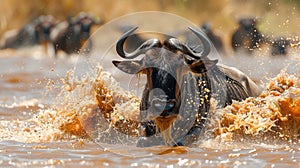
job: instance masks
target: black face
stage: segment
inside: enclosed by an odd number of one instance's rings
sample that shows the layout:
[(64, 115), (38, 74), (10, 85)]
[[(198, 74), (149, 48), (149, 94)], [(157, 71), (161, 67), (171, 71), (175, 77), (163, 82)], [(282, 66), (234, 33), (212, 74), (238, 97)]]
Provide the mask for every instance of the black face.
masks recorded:
[(164, 117), (169, 115), (178, 114), (178, 110), (175, 108), (178, 102), (176, 96), (177, 90), (179, 91), (177, 83), (176, 77), (175, 77), (166, 71), (158, 68), (149, 68), (150, 73), (148, 74), (148, 78), (149, 94), (148, 105), (149, 103), (150, 107), (151, 108), (147, 109), (156, 114)]
[[(130, 74), (136, 74), (141, 73), (147, 75), (147, 82), (142, 99), (141, 106), (141, 117), (151, 119), (158, 117), (163, 118), (176, 118), (179, 112), (181, 97), (180, 98), (181, 92), (180, 86), (182, 85), (183, 77), (188, 73), (202, 73), (215, 66), (218, 60), (211, 60), (205, 57), (210, 53), (210, 41), (202, 35), (193, 28), (189, 28), (202, 42), (203, 50), (199, 52), (194, 51), (191, 47), (175, 38), (170, 38), (163, 41), (163, 43), (157, 39), (150, 39), (141, 44), (137, 49), (130, 53), (124, 52), (124, 44), (127, 39), (136, 29), (135, 27), (124, 34), (118, 41), (116, 45), (116, 50), (120, 57), (130, 60), (117, 61), (113, 61), (113, 64), (121, 70)], [(143, 58), (139, 60), (131, 60), (142, 54), (144, 54)]]
[(54, 24), (50, 22), (45, 21), (45, 22), (42, 23), (42, 27), (45, 38), (45, 40), (49, 41), (50, 40), (50, 36), (51, 30), (52, 29)]
[(50, 16), (41, 16), (35, 21), (37, 22), (35, 26), (35, 30), (38, 42), (42, 42), (49, 41), (50, 39), (50, 35), (51, 31), (54, 26), (54, 21), (53, 17), (49, 15)]
[(94, 23), (92, 19), (88, 17), (83, 17), (85, 18), (81, 19), (80, 23), (81, 27), (81, 30), (83, 38), (88, 39), (90, 35), (90, 30), (93, 24)]

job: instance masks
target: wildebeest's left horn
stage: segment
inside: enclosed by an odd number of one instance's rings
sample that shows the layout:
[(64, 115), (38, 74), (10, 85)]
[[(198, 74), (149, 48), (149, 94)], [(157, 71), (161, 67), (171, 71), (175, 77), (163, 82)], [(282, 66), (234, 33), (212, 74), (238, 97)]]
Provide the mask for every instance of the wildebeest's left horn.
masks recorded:
[(125, 42), (129, 35), (133, 33), (138, 27), (135, 27), (131, 29), (124, 34), (122, 36), (118, 41), (116, 45), (116, 50), (120, 57), (121, 56), (122, 58), (131, 59), (132, 59), (144, 53), (148, 50), (154, 47), (162, 47), (162, 46), (161, 42), (157, 39), (150, 39), (146, 41), (139, 47), (134, 51), (130, 53), (127, 53), (125, 52), (123, 47)]
[(203, 51), (198, 53), (191, 48), (185, 44), (183, 43), (179, 40), (175, 38), (171, 38), (167, 41), (165, 41), (164, 45), (168, 47), (169, 49), (174, 50), (179, 50), (195, 59), (199, 59), (208, 55), (209, 54), (211, 49), (210, 44), (207, 38), (205, 37), (196, 30), (190, 27), (187, 27), (202, 41), (203, 47)]

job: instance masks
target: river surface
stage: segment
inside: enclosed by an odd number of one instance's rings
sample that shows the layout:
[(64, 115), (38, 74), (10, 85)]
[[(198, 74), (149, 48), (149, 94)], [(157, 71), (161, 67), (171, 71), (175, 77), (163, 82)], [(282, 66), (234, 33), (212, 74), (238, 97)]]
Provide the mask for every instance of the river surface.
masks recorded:
[[(284, 140), (277, 143), (262, 137), (248, 139), (242, 135), (236, 137), (244, 137), (237, 140), (223, 140), (218, 137), (211, 137), (196, 143), (193, 147), (184, 147), (170, 148), (164, 147), (136, 148), (134, 143), (126, 144), (104, 144), (88, 138), (76, 128), (65, 126), (72, 119), (73, 109), (79, 117), (84, 113), (75, 111), (83, 106), (93, 106), (94, 99), (85, 93), (77, 93), (78, 97), (65, 93), (68, 73), (79, 67), (77, 58), (69, 57), (54, 59), (38, 52), (39, 49), (34, 48), (15, 51), (9, 50), (1, 51), (0, 60), (0, 167), (170, 167), (279, 167), (300, 167), (300, 147), (299, 140)], [(297, 74), (298, 70), (297, 61), (290, 57), (262, 58), (246, 56), (242, 58), (224, 57), (223, 63), (237, 66), (252, 77), (259, 83), (267, 85), (270, 79), (276, 77), (285, 66), (291, 74)], [(91, 79), (77, 80), (77, 85), (91, 84), (93, 80), (90, 76)], [(85, 99), (79, 103), (75, 99), (81, 99), (81, 94), (85, 95)], [(79, 68), (84, 71), (84, 67)]]

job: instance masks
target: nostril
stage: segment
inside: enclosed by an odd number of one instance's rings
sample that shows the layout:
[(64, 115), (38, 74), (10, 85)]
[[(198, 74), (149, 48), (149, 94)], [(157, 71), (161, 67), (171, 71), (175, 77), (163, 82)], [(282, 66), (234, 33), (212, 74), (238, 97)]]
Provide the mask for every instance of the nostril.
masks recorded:
[(165, 108), (164, 109), (169, 111), (172, 110), (174, 109), (172, 108), (174, 108), (176, 103), (174, 102), (176, 101), (171, 101), (171, 100), (167, 102)]
[(164, 105), (160, 103), (154, 103), (153, 106), (157, 109), (163, 109), (164, 107)]
[(159, 99), (155, 99), (152, 101), (152, 105), (156, 110), (163, 111), (166, 105), (166, 101)]
[(175, 108), (176, 104), (176, 100), (174, 99), (169, 100), (165, 99), (156, 98), (152, 100), (152, 106), (155, 110), (155, 111), (160, 113), (161, 116), (167, 116), (173, 113), (173, 109)]

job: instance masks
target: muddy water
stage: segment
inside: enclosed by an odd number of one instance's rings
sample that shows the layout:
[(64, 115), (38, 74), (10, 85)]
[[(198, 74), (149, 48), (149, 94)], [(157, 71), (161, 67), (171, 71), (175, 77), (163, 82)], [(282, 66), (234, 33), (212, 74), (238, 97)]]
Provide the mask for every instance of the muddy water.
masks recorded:
[[(95, 93), (91, 93), (96, 76), (78, 80), (72, 79), (72, 73), (78, 62), (75, 58), (68, 58), (54, 59), (36, 52), (36, 48), (17, 51), (1, 51), (0, 62), (0, 160), (0, 167), (126, 167), (248, 167), (300, 167), (300, 147), (299, 140), (290, 138), (283, 138), (276, 134), (270, 136), (266, 133), (249, 135), (233, 129), (204, 139), (198, 142), (191, 148), (183, 147), (174, 148), (160, 147), (153, 147), (144, 149), (136, 148), (134, 144), (134, 139), (126, 139), (129, 143), (118, 142), (114, 144), (99, 143), (89, 131), (96, 128), (86, 126), (94, 122), (86, 122), (89, 114), (96, 109)], [(289, 73), (283, 76), (287, 76), (298, 72), (296, 56), (274, 58), (264, 57), (255, 59), (246, 56), (234, 59), (225, 56), (222, 61), (227, 64), (232, 64), (237, 66), (259, 82), (267, 86), (271, 78), (276, 77), (283, 68), (287, 67)], [(104, 120), (98, 120), (103, 125), (102, 132), (115, 134)], [(128, 99), (126, 103), (126, 108), (135, 107), (135, 102)], [(125, 100), (129, 96), (120, 91), (121, 97)], [(234, 122), (229, 125), (223, 125), (223, 128), (233, 128)], [(269, 97), (266, 92), (265, 99), (273, 100), (273, 97)], [(98, 76), (107, 75), (105, 71)], [(243, 104), (237, 104), (242, 109)], [(259, 126), (265, 129), (265, 124)], [(233, 136), (228, 139), (228, 133)], [(264, 107), (263, 103), (258, 107)], [(283, 127), (287, 130), (291, 127)], [(224, 121), (218, 119), (219, 123)], [(114, 95), (114, 90), (110, 91)]]

